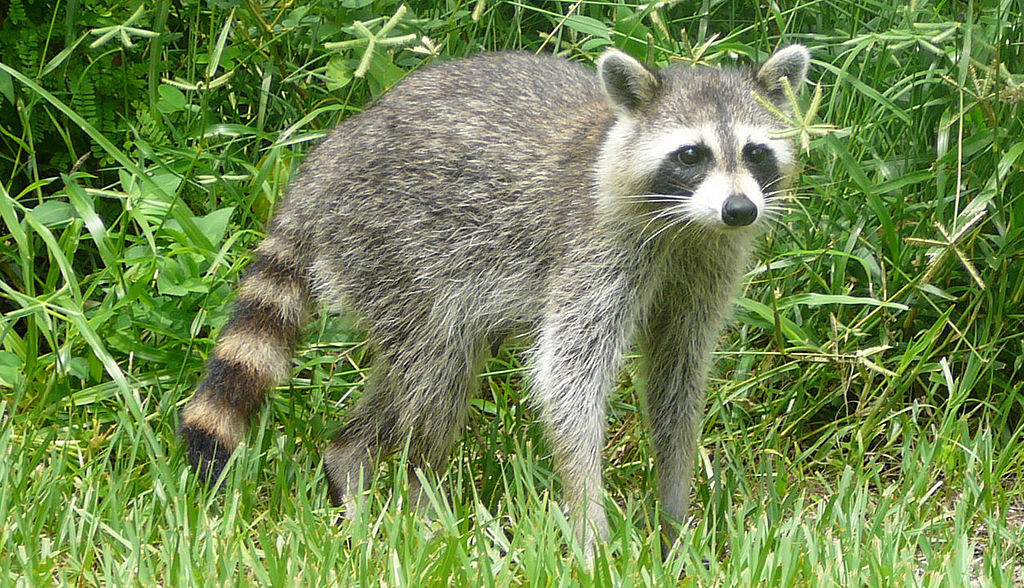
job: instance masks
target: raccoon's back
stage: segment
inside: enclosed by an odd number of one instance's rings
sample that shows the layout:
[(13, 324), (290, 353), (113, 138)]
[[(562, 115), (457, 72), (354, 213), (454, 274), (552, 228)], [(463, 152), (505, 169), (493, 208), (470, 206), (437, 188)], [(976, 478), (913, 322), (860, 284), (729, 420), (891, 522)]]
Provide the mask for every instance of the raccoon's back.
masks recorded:
[[(482, 279), (520, 283), (525, 288), (541, 289), (548, 270), (564, 255), (572, 240), (587, 234), (594, 215), (592, 167), (604, 135), (612, 120), (593, 71), (558, 58), (499, 52), (429, 67), (413, 74), (366, 111), (343, 122), (311, 153), (271, 226), (271, 231), (299, 244), (312, 255), (318, 282), (343, 273), (347, 288), (367, 288), (382, 279), (415, 281), (418, 289), (437, 290), (439, 284)], [(327, 290), (344, 289), (341, 283)]]
[(491, 173), (522, 174), (556, 163), (547, 160), (565, 153), (566, 146), (586, 139), (577, 133), (599, 126), (601, 116), (612, 122), (595, 74), (578, 64), (554, 57), (519, 53), (491, 53), (443, 63), (414, 72), (367, 111), (343, 123), (315, 154), (342, 165), (362, 162), (370, 168), (419, 174), (420, 169), (408, 167), (419, 163), (436, 166), (446, 162), (459, 167), (487, 164)]
[(594, 73), (577, 64), (553, 57), (514, 53), (494, 53), (435, 65), (413, 73), (368, 110), (341, 123), (310, 155), (290, 190), (279, 216), (292, 217), (306, 225), (326, 215), (429, 215), (464, 219), (471, 226), (508, 207), (531, 206), (546, 208), (555, 217), (565, 202), (582, 199), (591, 189), (591, 168), (604, 133), (612, 121)]

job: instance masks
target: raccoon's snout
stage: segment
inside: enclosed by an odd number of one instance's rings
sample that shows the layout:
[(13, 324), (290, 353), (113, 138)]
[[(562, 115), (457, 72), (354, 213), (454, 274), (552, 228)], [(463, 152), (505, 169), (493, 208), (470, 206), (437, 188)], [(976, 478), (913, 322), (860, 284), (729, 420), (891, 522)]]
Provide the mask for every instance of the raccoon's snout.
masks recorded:
[(758, 215), (757, 206), (745, 195), (741, 193), (730, 195), (723, 204), (721, 212), (722, 219), (725, 224), (731, 227), (737, 227), (750, 225), (755, 221)]

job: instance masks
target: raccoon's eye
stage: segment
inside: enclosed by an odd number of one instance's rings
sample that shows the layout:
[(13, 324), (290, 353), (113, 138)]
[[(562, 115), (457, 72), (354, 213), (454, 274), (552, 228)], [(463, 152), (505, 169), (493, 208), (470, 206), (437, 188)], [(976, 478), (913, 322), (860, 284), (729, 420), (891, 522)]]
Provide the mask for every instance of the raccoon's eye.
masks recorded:
[(704, 157), (704, 152), (699, 146), (684, 146), (675, 153), (675, 158), (681, 163), (685, 165), (694, 165), (701, 162)]
[(766, 147), (754, 144), (751, 144), (744, 147), (744, 156), (751, 164), (762, 164), (769, 160), (771, 153)]

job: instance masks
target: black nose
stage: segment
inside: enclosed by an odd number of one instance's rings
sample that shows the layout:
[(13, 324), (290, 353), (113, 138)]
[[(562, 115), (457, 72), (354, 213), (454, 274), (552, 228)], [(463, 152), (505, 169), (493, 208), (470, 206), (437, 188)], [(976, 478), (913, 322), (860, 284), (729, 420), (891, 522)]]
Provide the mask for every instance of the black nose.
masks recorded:
[(736, 227), (750, 225), (757, 217), (757, 208), (754, 203), (743, 194), (733, 194), (728, 197), (722, 208), (722, 219), (725, 224), (729, 226)]

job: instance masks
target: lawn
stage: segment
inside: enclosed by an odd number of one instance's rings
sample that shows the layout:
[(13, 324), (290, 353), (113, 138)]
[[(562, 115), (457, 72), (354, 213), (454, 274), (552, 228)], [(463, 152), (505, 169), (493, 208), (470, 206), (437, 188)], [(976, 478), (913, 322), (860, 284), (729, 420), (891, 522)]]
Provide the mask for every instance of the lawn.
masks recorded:
[[(0, 585), (392, 585), (1001, 586), (1024, 583), (1024, 0), (828, 0), (631, 2), (321, 0), (317, 1), (157, 0), (151, 3), (0, 0)], [(509, 343), (488, 363), (468, 426), (439, 487), (428, 486), (431, 517), (410, 510), (401, 458), (380, 469), (359, 518), (336, 526), (319, 455), (359, 393), (370, 355), (360, 332), (336, 316), (319, 315), (297, 351), (291, 378), (274, 392), (215, 492), (191, 475), (176, 431), (178, 410), (191, 395), (263, 226), (307, 151), (329, 129), (429, 62), (491, 50), (554, 52), (588, 64), (611, 44), (653, 64), (751, 64), (794, 41), (808, 45), (815, 59), (791, 129), (804, 163), (788, 212), (763, 239), (716, 355), (693, 490), (690, 532), (666, 555), (657, 540), (656, 483), (633, 362), (626, 363), (611, 402), (605, 476), (612, 537), (588, 572), (560, 508), (549, 450), (524, 387), (526, 341)]]

